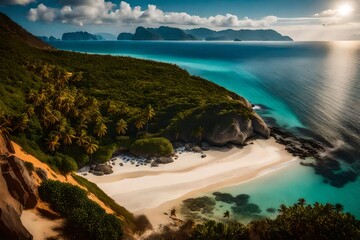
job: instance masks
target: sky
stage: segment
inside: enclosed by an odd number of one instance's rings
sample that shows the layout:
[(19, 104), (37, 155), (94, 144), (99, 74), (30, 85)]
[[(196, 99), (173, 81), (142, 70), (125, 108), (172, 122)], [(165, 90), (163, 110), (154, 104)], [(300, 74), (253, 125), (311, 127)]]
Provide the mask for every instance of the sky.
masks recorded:
[(360, 0), (354, 0), (178, 0), (87, 0), (0, 0), (0, 11), (6, 14), (26, 29), (35, 35), (42, 36), (54, 36), (60, 39), (63, 32), (82, 31), (87, 31), (91, 33), (110, 33), (116, 36), (121, 32), (134, 32), (137, 26), (153, 27), (164, 26), (178, 27), (184, 29), (204, 27), (215, 30), (230, 29), (273, 29), (298, 41), (347, 40), (360, 40)]

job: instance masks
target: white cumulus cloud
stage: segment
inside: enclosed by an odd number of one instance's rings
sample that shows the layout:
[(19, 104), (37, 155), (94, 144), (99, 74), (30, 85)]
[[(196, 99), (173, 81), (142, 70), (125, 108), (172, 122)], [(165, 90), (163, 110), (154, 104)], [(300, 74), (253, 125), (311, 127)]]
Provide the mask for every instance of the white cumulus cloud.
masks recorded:
[(0, 5), (26, 5), (30, 3), (35, 2), (35, 0), (0, 0)]
[(185, 12), (164, 12), (155, 5), (148, 4), (147, 9), (142, 10), (140, 6), (131, 7), (129, 3), (122, 1), (118, 5), (102, 0), (59, 0), (63, 6), (59, 8), (52, 8), (48, 7), (43, 4), (39, 4), (36, 8), (31, 8), (28, 13), (28, 19), (32, 21), (58, 22), (75, 24), (81, 26), (89, 24), (132, 24), (132, 23), (149, 25), (156, 24), (183, 25), (191, 25), (215, 27), (267, 27), (277, 22), (277, 16), (268, 16), (258, 20), (246, 17), (240, 19), (235, 15), (229, 14), (212, 16), (207, 18), (189, 14)]

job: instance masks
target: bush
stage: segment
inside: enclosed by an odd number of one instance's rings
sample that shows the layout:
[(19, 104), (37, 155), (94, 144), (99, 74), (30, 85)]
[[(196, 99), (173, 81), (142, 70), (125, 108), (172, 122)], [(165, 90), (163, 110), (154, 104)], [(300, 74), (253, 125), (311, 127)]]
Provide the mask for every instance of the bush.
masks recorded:
[(112, 156), (117, 149), (117, 145), (115, 144), (109, 144), (111, 145), (104, 146), (100, 146), (96, 152), (94, 153), (93, 158), (96, 162), (100, 163), (104, 163), (110, 160)]
[(82, 148), (76, 145), (77, 144), (73, 144), (69, 146), (66, 146), (66, 150), (65, 148), (64, 153), (65, 154), (72, 157), (76, 162), (79, 168), (80, 167), (85, 166), (89, 161), (89, 157)]
[(29, 162), (24, 162), (24, 165), (28, 171), (31, 176), (32, 174), (35, 169), (33, 163)]
[(132, 143), (132, 141), (130, 137), (126, 136), (117, 136), (116, 138), (116, 142), (118, 149), (122, 151), (126, 151), (129, 150)]
[(88, 239), (103, 240), (120, 239), (122, 235), (122, 228), (120, 220), (113, 215), (107, 214), (104, 209), (99, 206), (99, 205), (88, 198), (86, 192), (80, 188), (67, 183), (62, 183), (58, 181), (48, 180), (43, 182), (39, 188), (39, 195), (42, 200), (51, 204), (52, 208), (63, 216), (73, 228), (83, 231), (88, 235)]
[(147, 157), (153, 157), (170, 156), (173, 151), (173, 147), (171, 143), (168, 139), (160, 137), (161, 138), (147, 138), (136, 140), (131, 146), (130, 151), (133, 155)]
[(67, 174), (78, 169), (77, 166), (76, 162), (70, 156), (64, 155), (60, 153), (56, 153), (55, 157), (54, 155), (54, 160), (53, 160), (57, 168), (61, 173), (66, 175)]

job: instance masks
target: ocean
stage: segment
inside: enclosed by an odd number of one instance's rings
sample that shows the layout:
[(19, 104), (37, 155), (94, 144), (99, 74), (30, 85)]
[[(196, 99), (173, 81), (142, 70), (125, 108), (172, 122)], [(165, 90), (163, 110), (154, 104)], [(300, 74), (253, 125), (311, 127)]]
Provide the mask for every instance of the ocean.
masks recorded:
[[(360, 218), (360, 109), (360, 42), (199, 42), (137, 41), (54, 41), (49, 43), (58, 49), (88, 53), (127, 56), (176, 64), (193, 74), (205, 78), (246, 98), (253, 104), (259, 106), (258, 112), (270, 126), (278, 126), (300, 137), (316, 139), (327, 148), (327, 159), (335, 160), (340, 168), (330, 169), (327, 175), (316, 174), (314, 168), (302, 166), (298, 162), (289, 164), (276, 171), (266, 173), (261, 177), (249, 182), (219, 190), (233, 195), (246, 194), (250, 196), (249, 201), (259, 206), (261, 213), (247, 215), (235, 213), (240, 220), (246, 217), (250, 219), (259, 216), (276, 216), (269, 208), (277, 209), (280, 204), (293, 204), (300, 198), (305, 198), (308, 203), (341, 203), (345, 210)], [(229, 204), (218, 203), (213, 217), (221, 219), (223, 211), (232, 208)], [(331, 186), (333, 180), (341, 180), (341, 186)], [(212, 196), (211, 192), (203, 195)]]

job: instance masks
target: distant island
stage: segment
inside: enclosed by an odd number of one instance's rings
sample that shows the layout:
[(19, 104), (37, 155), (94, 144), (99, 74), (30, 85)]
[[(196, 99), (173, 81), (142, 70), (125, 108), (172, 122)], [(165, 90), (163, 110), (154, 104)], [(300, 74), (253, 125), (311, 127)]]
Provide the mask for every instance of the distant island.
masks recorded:
[(104, 39), (101, 35), (97, 35), (86, 32), (80, 31), (76, 32), (72, 32), (64, 33), (62, 36), (62, 40), (104, 40)]
[[(93, 34), (85, 31), (71, 32), (63, 33), (61, 40), (82, 41), (89, 40), (95, 41), (112, 40), (142, 40), (159, 41), (163, 40), (172, 41), (197, 41), (195, 40), (204, 41), (294, 41), (291, 37), (282, 35), (276, 31), (271, 29), (263, 30), (250, 30), (246, 29), (236, 30), (229, 29), (220, 31), (216, 31), (205, 28), (201, 28), (185, 30), (178, 28), (163, 26), (156, 28), (147, 28), (140, 26), (135, 31), (135, 33), (121, 32), (117, 37), (109, 33), (99, 33)], [(38, 36), (41, 40), (50, 41), (60, 40), (52, 36), (48, 37), (44, 36)]]
[(201, 28), (188, 30), (183, 30), (178, 28), (166, 27), (162, 27), (156, 28), (150, 28), (138, 27), (134, 34), (128, 33), (119, 33), (117, 40), (176, 40), (181, 41), (194, 40), (217, 41), (293, 41), (293, 39), (287, 36), (284, 36), (274, 30), (247, 30), (243, 29), (241, 30), (235, 30), (229, 29), (220, 31), (216, 31), (205, 28)]

